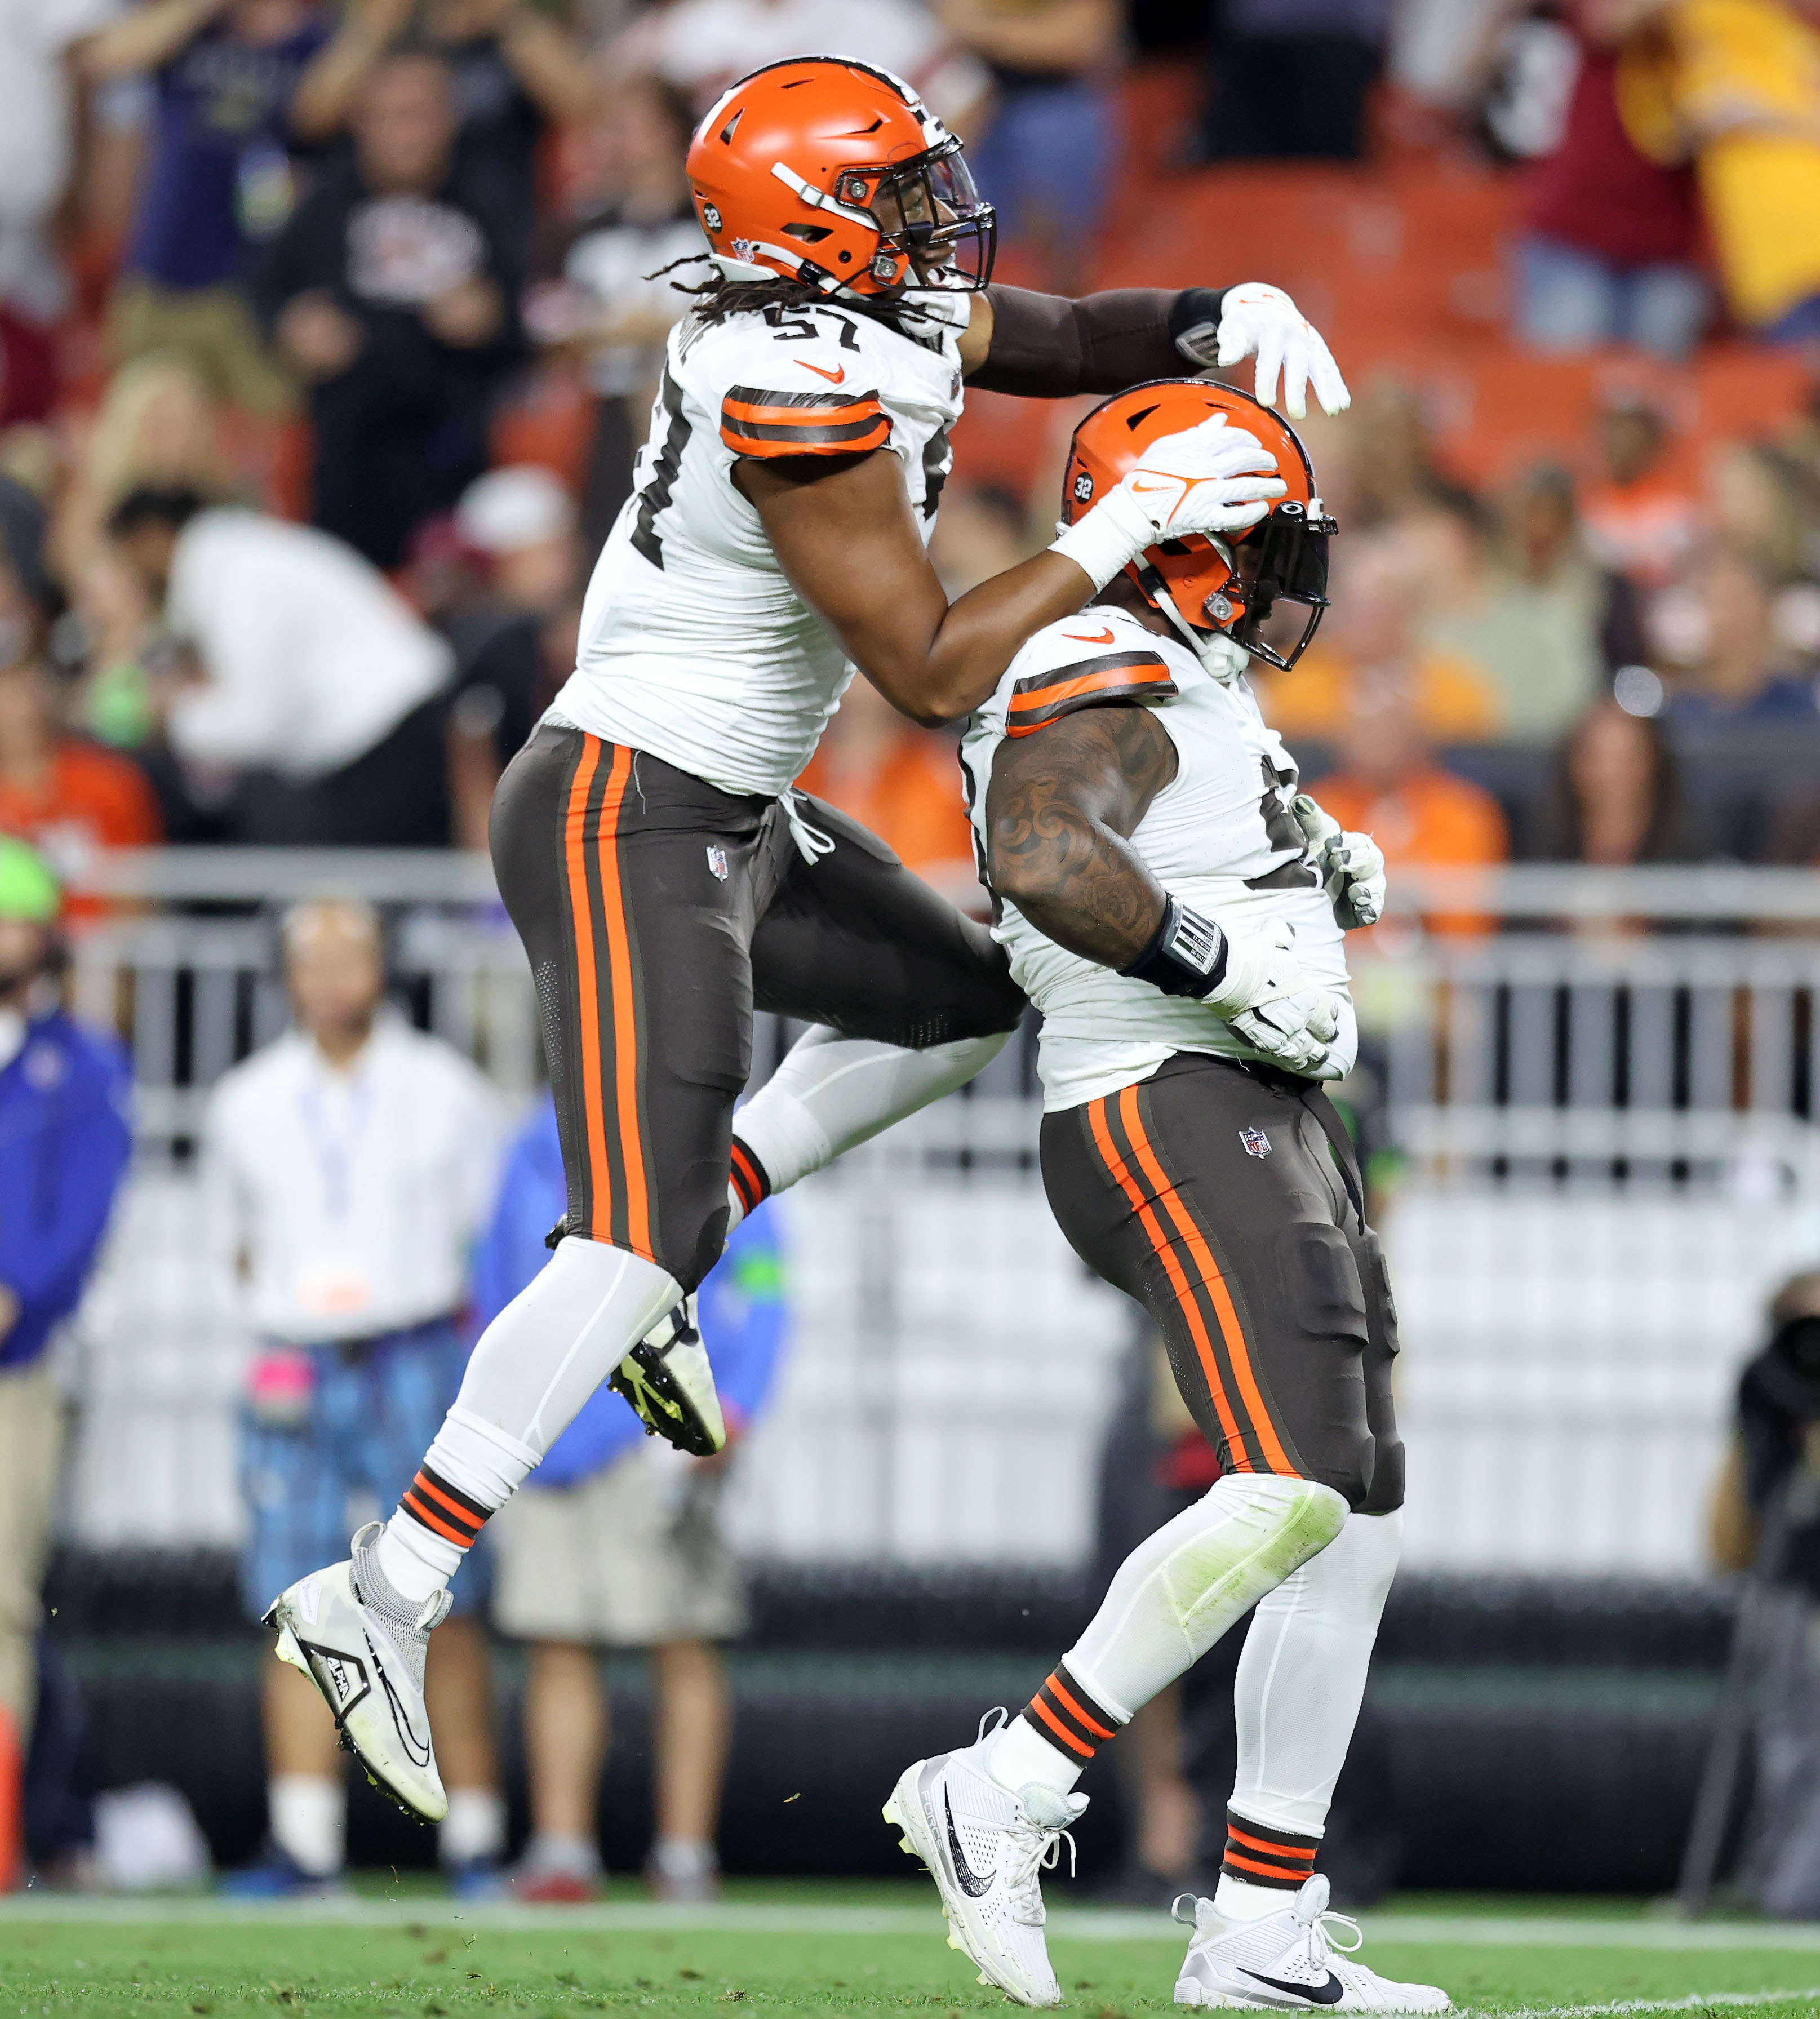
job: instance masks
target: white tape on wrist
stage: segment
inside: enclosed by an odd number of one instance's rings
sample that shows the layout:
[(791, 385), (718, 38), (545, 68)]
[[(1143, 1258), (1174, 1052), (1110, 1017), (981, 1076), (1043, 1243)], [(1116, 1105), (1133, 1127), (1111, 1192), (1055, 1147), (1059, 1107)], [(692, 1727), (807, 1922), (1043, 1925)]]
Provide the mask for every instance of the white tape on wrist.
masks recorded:
[(1137, 504), (1121, 490), (1112, 490), (1079, 520), (1060, 533), (1050, 549), (1075, 562), (1090, 578), (1096, 592), (1103, 589), (1157, 539), (1157, 531)]

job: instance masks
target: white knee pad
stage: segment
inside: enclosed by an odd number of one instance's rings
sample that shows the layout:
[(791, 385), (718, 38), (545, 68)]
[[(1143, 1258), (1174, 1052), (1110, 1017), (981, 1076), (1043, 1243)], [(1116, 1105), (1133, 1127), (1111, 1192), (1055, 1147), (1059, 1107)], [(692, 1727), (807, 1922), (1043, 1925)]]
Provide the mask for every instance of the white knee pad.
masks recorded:
[(1093, 1620), (1065, 1659), (1066, 1667), (1100, 1703), (1125, 1720), (1189, 1667), (1247, 1611), (1340, 1534), (1347, 1521), (1347, 1502), (1336, 1491), (1316, 1481), (1259, 1474), (1231, 1474), (1220, 1479), (1203, 1498), (1140, 1544), (1122, 1564)]
[(1231, 1806), (1253, 1821), (1306, 1836), (1320, 1836), (1357, 1720), (1382, 1611), (1399, 1561), (1404, 1521), (1401, 1510), (1384, 1515), (1353, 1514), (1329, 1546), (1304, 1563), (1259, 1604), (1240, 1661), (1234, 1691), (1239, 1760)]

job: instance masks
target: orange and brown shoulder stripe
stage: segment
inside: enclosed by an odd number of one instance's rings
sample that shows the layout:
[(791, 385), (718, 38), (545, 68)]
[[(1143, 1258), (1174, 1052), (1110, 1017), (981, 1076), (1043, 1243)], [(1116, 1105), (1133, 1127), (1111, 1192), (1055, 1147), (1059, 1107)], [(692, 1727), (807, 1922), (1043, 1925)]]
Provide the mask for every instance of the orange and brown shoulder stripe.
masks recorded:
[(839, 395), (818, 390), (792, 393), (735, 386), (723, 397), (719, 430), (724, 444), (738, 454), (754, 458), (862, 453), (885, 446), (890, 438), (891, 422), (876, 394)]
[(1147, 702), (1164, 699), (1179, 692), (1166, 662), (1155, 651), (1137, 649), (1100, 655), (1021, 678), (1013, 683), (1006, 713), (1006, 735), (1014, 738), (1031, 734), (1079, 708), (1127, 701)]

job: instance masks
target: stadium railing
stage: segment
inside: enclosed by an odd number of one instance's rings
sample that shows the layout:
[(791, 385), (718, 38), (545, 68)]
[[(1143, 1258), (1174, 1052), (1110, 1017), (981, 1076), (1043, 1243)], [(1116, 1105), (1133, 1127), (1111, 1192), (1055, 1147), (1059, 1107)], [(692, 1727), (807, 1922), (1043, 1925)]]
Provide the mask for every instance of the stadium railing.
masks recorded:
[[(1367, 1144), (1404, 1320), (1400, 1396), (1413, 1469), (1409, 1560), (1438, 1567), (1677, 1572), (1696, 1568), (1703, 1488), (1717, 1465), (1732, 1376), (1778, 1275), (1820, 1259), (1820, 877), (1736, 868), (1607, 871), (1527, 867), (1398, 879), (1392, 923), (1357, 955), (1362, 1068), (1348, 1087)], [(1034, 1034), (1028, 1031), (966, 1094), (915, 1118), (781, 1201), (796, 1328), (783, 1387), (735, 1490), (749, 1543), (771, 1557), (1070, 1563), (1089, 1545), (1097, 1446), (1133, 1314), (1084, 1272), (1052, 1226), (1037, 1173)], [(483, 860), (459, 854), (191, 850), (115, 854), (81, 881), (118, 908), (78, 937), (73, 986), (84, 1013), (121, 1030), (133, 1057), (140, 1153), (103, 1270), (74, 1330), (71, 1359), (82, 1415), (67, 1525), (85, 1542), (223, 1542), (239, 1523), (234, 1430), (243, 1343), (198, 1181), (197, 1138), (209, 1088), (229, 1065), (285, 1027), (275, 933), (284, 904), (310, 894), (360, 894), (386, 908), (400, 996), (414, 1018), (473, 1054), (509, 1096), (528, 1100), (540, 1075), (531, 979)], [(792, 1034), (769, 1020), (758, 1044), (760, 1075)], [(1419, 931), (1420, 916), (1466, 930)]]

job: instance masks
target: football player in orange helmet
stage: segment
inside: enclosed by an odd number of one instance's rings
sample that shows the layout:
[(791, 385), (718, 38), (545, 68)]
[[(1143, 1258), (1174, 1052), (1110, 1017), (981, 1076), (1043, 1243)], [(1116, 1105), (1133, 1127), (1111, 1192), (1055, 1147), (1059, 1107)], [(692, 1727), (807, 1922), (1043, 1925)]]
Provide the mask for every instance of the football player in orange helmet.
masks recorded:
[[(842, 814), (793, 790), (845, 683), (856, 669), (908, 716), (927, 723), (958, 719), (992, 694), (1006, 662), (1035, 631), (1072, 613), (1160, 538), (1242, 532), (1284, 491), (1271, 452), (1245, 427), (1205, 421), (1161, 438), (1043, 553), (949, 601), (926, 553), (967, 386), (1042, 397), (1109, 391), (1195, 364), (1256, 356), (1259, 390), (1300, 412), (1308, 383), (1330, 410), (1347, 397), (1325, 347), (1280, 291), (1259, 284), (1052, 298), (991, 284), (994, 225), (955, 140), (901, 81), (862, 61), (809, 56), (767, 66), (731, 88), (702, 121), (687, 160), (709, 274), (670, 341), (635, 488), (597, 560), (582, 618), (577, 669), (502, 781), (491, 817), (495, 874), (536, 977), (570, 1192), (549, 1266), (480, 1337), (455, 1405), (391, 1522), (357, 1537), (352, 1557), (281, 1593), (270, 1615), (283, 1656), (312, 1674), (368, 1771), (414, 1813), (435, 1820), (444, 1800), (422, 1709), (423, 1647), (464, 1553), (596, 1386), (610, 1378), (654, 1431), (699, 1454), (725, 1441), (709, 1361), (684, 1302), (719, 1255), (731, 1220), (760, 1198), (969, 1077), (1002, 1046), (1027, 1006), (1001, 949)], [(755, 1006), (815, 1025), (733, 1131), (734, 1104), (751, 1067)]]
[(1446, 2011), (1444, 1992), (1383, 1979), (1331, 1933), (1327, 1877), (1316, 1871), (1330, 1796), (1350, 1745), (1381, 1611), (1400, 1556), (1404, 1466), (1390, 1386), (1396, 1326), (1381, 1249), (1365, 1221), (1358, 1158), (1323, 1084), (1350, 1067), (1357, 1042), (1342, 936), (1382, 908), (1382, 861), (1364, 836), (1341, 837), (1296, 789), (1296, 767), (1248, 690), (1248, 664), (1292, 662), (1325, 604), (1329, 517), (1296, 433), (1240, 392), (1195, 381), (1139, 386), (1103, 404), (1076, 431), (1062, 508), (1074, 522), (1121, 486), (1149, 484), (1158, 446), (1195, 424), (1247, 427), (1274, 455), (1284, 490), (1248, 527), (1159, 538), (1104, 585), (1094, 602), (1027, 640), (971, 722), (962, 747), (976, 834), (1013, 974), (1041, 1012), (1042, 1171), (1057, 1221), (1083, 1261), (1147, 1309), (1162, 1335), (1183, 1399), (1218, 1458), (1216, 1484), (1126, 1557), (1095, 1616), (1019, 1716), (904, 1771), (884, 1811), (936, 1879), (955, 1941), (1010, 1996), (1035, 2006), (1060, 2002), (1044, 1941), (1040, 1874), (1088, 1803), (1075, 1788), (1083, 1768), (1139, 1711), (1255, 1607), (1234, 1687), (1239, 1756), (1216, 1894), (1197, 1903), (1174, 2000), (1187, 2006), (1404, 2014)]

